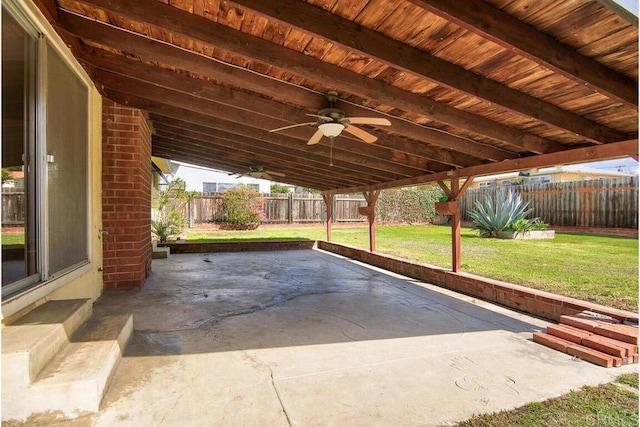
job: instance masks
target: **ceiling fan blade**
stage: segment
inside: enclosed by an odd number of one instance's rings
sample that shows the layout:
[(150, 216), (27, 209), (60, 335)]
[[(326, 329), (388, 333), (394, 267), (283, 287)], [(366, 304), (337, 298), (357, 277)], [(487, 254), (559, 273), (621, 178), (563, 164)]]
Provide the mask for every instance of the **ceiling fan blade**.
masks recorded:
[(330, 117), (325, 116), (316, 114), (307, 113), (306, 115), (311, 117), (315, 117), (327, 122), (330, 122), (334, 120)]
[(282, 177), (286, 177), (286, 174), (284, 173), (273, 171), (265, 171), (269, 174), (273, 176)]
[(303, 123), (287, 126), (270, 130), (268, 131), (271, 132), (276, 132), (292, 128), (303, 126), (313, 125), (317, 125), (317, 122), (306, 122), (308, 123)]
[(391, 126), (391, 122), (385, 118), (363, 117), (348, 117), (347, 119), (350, 124), (361, 124), (374, 125), (387, 126)]
[(313, 145), (318, 143), (321, 139), (323, 135), (322, 131), (319, 128), (312, 136), (307, 143), (307, 145)]
[(260, 178), (263, 179), (269, 180), (273, 180), (273, 177), (269, 174), (265, 172), (262, 172)]
[(344, 131), (348, 132), (364, 141), (364, 142), (368, 143), (372, 143), (376, 141), (377, 137), (361, 129), (351, 125), (347, 125), (344, 130)]

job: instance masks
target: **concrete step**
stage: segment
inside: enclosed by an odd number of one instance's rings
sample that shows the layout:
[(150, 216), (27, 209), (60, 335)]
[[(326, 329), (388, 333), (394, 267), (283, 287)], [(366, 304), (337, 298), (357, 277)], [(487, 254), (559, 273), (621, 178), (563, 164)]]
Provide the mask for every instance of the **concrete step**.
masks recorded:
[[(57, 342), (64, 338), (64, 342), (49, 358), (48, 363), (31, 379), (30, 383), (17, 388), (10, 380), (5, 378), (5, 372), (14, 369), (10, 361), (5, 364), (5, 357), (3, 353), (2, 420), (23, 420), (33, 413), (51, 411), (62, 411), (67, 417), (73, 417), (85, 411), (97, 411), (110, 380), (115, 371), (133, 331), (133, 315), (117, 315), (119, 316), (92, 317), (84, 320), (83, 324), (71, 328), (75, 333), (69, 338), (63, 325), (59, 324), (33, 325), (37, 318), (32, 315), (27, 325), (22, 319), (3, 329), (3, 345), (7, 329), (12, 335), (17, 335), (26, 328), (46, 327), (49, 332), (43, 339), (55, 337)], [(28, 342), (30, 338), (25, 336), (24, 341)]]
[(97, 411), (105, 391), (121, 357), (120, 347), (115, 339), (107, 341), (75, 342), (68, 344), (41, 373), (30, 388), (31, 412), (56, 411), (61, 411), (68, 415), (81, 411)]
[(106, 316), (97, 318), (93, 317), (88, 320), (72, 339), (73, 342), (111, 341), (116, 341), (120, 350), (120, 353), (123, 354), (127, 344), (131, 337), (133, 332), (133, 315), (116, 315), (114, 316)]
[(68, 343), (70, 338), (91, 315), (92, 311), (92, 302), (88, 299), (49, 301), (33, 310), (2, 329), (2, 388), (27, 387), (38, 374), (63, 347)]
[(152, 259), (163, 259), (168, 258), (168, 257), (170, 253), (170, 248), (168, 247), (158, 247), (160, 248), (155, 248), (152, 253)]

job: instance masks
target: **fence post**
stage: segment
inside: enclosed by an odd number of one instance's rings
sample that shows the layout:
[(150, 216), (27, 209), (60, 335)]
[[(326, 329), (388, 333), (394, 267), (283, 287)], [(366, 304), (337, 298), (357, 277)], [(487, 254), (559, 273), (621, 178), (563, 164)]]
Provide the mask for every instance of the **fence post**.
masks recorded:
[(294, 222), (293, 217), (294, 193), (293, 192), (288, 194), (288, 223), (291, 224)]

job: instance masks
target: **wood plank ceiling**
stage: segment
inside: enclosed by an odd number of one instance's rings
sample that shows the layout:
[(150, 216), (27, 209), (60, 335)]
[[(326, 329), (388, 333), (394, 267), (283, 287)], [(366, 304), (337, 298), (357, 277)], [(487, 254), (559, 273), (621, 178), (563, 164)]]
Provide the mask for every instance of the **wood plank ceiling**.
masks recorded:
[[(278, 181), (323, 190), (361, 188), (468, 168), (483, 172), (483, 165), (551, 153), (636, 139), (638, 130), (638, 22), (633, 17), (616, 15), (604, 2), (580, 0), (307, 0), (246, 0), (228, 1), (206, 0), (35, 0), (105, 95), (117, 102), (146, 110), (153, 127), (153, 155), (243, 174), (254, 164), (286, 175)], [(317, 129), (312, 125), (271, 133), (271, 129), (315, 120), (308, 116), (327, 106), (326, 93), (337, 90), (340, 99), (336, 105), (350, 117), (385, 117), (392, 126), (358, 126), (379, 138), (370, 145), (345, 131), (331, 143), (327, 137), (314, 146), (305, 144)]]

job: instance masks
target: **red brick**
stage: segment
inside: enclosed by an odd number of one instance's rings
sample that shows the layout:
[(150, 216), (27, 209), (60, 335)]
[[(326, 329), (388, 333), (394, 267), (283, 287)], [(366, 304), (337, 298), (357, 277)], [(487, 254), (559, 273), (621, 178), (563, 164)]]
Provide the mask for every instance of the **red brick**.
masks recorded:
[(577, 317), (573, 315), (563, 315), (560, 319), (561, 323), (591, 332), (594, 332), (595, 327), (599, 325), (596, 321), (591, 320)]
[(143, 285), (151, 264), (150, 222), (151, 208), (151, 173), (149, 169), (151, 154), (151, 136), (148, 125), (142, 113), (138, 110), (119, 105), (104, 98), (103, 106), (103, 226), (108, 233), (103, 240), (104, 269), (110, 273), (104, 275), (105, 288), (139, 287)]
[(594, 334), (593, 335), (582, 340), (582, 345), (592, 348), (611, 355), (623, 358), (637, 354), (637, 346)]
[(547, 328), (547, 332), (548, 334), (562, 338), (577, 344), (581, 344), (583, 339), (588, 337), (593, 334), (584, 330), (573, 327), (566, 325), (561, 324), (557, 325), (549, 325)]
[(594, 328), (594, 332), (600, 335), (617, 340), (637, 345), (638, 343), (638, 331), (636, 328), (625, 325), (600, 324)]
[(533, 341), (553, 349), (559, 351), (566, 353), (568, 346), (575, 344), (562, 338), (557, 337), (547, 334), (539, 332), (533, 332)]
[(605, 367), (618, 367), (622, 365), (622, 359), (618, 357), (612, 356), (593, 349), (576, 344), (567, 347), (567, 353), (592, 363)]

